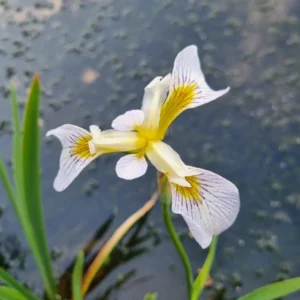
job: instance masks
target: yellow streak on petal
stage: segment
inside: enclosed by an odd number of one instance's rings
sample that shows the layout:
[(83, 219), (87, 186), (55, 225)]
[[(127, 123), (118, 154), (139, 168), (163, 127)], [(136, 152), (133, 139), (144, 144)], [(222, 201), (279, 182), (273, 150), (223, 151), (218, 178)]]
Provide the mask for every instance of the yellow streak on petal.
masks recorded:
[(191, 187), (185, 187), (178, 185), (175, 184), (176, 192), (182, 196), (182, 198), (183, 198), (190, 201), (193, 200), (197, 201), (201, 203), (202, 203), (200, 192), (201, 189), (200, 184), (196, 176), (190, 176), (184, 178), (190, 183)]
[(93, 139), (91, 135), (85, 135), (87, 136), (82, 136), (78, 139), (75, 141), (74, 146), (71, 150), (70, 148), (70, 154), (75, 155), (80, 158), (89, 158), (94, 156), (90, 153), (89, 148), (88, 142)]
[(145, 128), (142, 126), (135, 126), (135, 128), (134, 128), (138, 133), (140, 136), (141, 137), (151, 141), (157, 141), (158, 139), (157, 140), (158, 133), (158, 129)]
[(139, 152), (136, 153), (138, 159), (140, 159), (145, 156), (147, 147), (142, 148)]
[(158, 139), (162, 140), (168, 128), (177, 116), (185, 110), (189, 108), (189, 106), (194, 100), (196, 96), (196, 90), (197, 84), (193, 83), (191, 84), (184, 84), (174, 87), (173, 91), (169, 95), (162, 107), (161, 111), (159, 127), (158, 134)]

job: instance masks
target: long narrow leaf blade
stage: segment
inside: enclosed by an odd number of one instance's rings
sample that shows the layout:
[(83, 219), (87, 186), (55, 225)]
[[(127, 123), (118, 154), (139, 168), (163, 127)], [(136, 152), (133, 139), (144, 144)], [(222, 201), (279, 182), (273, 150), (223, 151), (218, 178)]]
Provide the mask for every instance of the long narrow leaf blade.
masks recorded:
[[(38, 239), (42, 235), (44, 235), (44, 228), (41, 204), (41, 192), (40, 169), (40, 134), (38, 124), (40, 100), (40, 86), (38, 77), (35, 77), (32, 83), (30, 93), (26, 105), (24, 117), (22, 151), (23, 149), (23, 167), (24, 189), (24, 195), (28, 213)], [(42, 225), (42, 228), (33, 225)]]
[(48, 248), (46, 237), (43, 213), (42, 209), (41, 194), (40, 165), (40, 132), (38, 124), (39, 117), (40, 97), (40, 85), (38, 77), (35, 76), (32, 83), (30, 92), (25, 110), (23, 131), (22, 156), (24, 187), (24, 199), (26, 206), (27, 214), (30, 220), (35, 237), (35, 243), (37, 248), (34, 254), (43, 279), (44, 284), (49, 296), (53, 299), (56, 292), (56, 284), (53, 273), (50, 255)]
[[(26, 297), (26, 299), (35, 300), (37, 300), (40, 299), (29, 290), (21, 284), (12, 276), (6, 271), (2, 268), (0, 268), (0, 280), (8, 286), (16, 290), (20, 293)], [(1, 297), (0, 299), (2, 299)]]
[(21, 293), (19, 291), (9, 287), (3, 286), (1, 286), (0, 289), (0, 299), (3, 300), (31, 300), (31, 298), (29, 298)]
[(84, 253), (81, 251), (78, 255), (74, 268), (72, 276), (72, 288), (73, 300), (82, 300), (81, 290), (82, 278), (84, 262)]
[[(239, 298), (238, 300), (271, 300), (286, 296), (290, 294), (298, 291), (300, 292), (300, 277), (290, 279), (264, 286), (264, 287), (259, 288), (248, 294)], [(299, 295), (300, 298), (300, 293)]]
[(13, 206), (16, 212), (18, 212), (17, 203), (16, 197), (10, 180), (9, 177), (7, 170), (3, 161), (1, 157), (0, 158), (0, 177), (7, 195)]
[(195, 281), (193, 285), (192, 298), (190, 299), (194, 300), (197, 300), (201, 294), (205, 285), (206, 279), (208, 278), (214, 259), (216, 250), (217, 242), (217, 238), (218, 237), (214, 236), (209, 249), (209, 252), (202, 268)]
[[(23, 184), (22, 163), (22, 159), (21, 136), (21, 132), (20, 125), (19, 112), (16, 93), (15, 88), (11, 88), (11, 107), (12, 113), (13, 135), (13, 167), (15, 180), (15, 184), (17, 192), (17, 199), (18, 203), (22, 203), (23, 195)], [(22, 210), (19, 206), (18, 207), (19, 210)]]

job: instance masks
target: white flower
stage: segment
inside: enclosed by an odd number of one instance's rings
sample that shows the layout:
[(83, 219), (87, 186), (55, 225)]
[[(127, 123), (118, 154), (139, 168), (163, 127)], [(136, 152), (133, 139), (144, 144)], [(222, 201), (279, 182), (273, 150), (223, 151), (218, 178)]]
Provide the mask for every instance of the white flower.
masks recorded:
[(166, 174), (171, 185), (172, 195), (172, 209), (174, 213), (181, 214), (186, 221), (197, 242), (205, 249), (210, 243), (213, 235), (219, 234), (230, 226), (234, 222), (239, 210), (239, 196), (237, 188), (231, 183), (225, 179), (208, 171), (187, 166), (183, 162), (178, 153), (162, 141), (170, 125), (184, 110), (197, 107), (214, 100), (228, 92), (230, 87), (219, 91), (213, 91), (206, 82), (202, 72), (196, 46), (189, 46), (180, 52), (176, 57), (172, 73), (164, 77), (156, 77), (146, 86), (141, 110), (131, 110), (116, 118), (112, 123), (113, 130), (102, 131), (96, 126), (90, 126), (90, 132), (72, 125), (64, 125), (48, 132), (47, 136), (53, 134), (61, 140), (63, 147), (60, 163), (60, 168), (54, 183), (55, 190), (61, 191), (66, 188), (76, 177), (85, 166), (98, 156), (108, 153), (117, 152), (125, 152), (129, 153), (119, 159), (116, 166), (116, 173), (120, 178), (131, 180), (139, 177), (145, 174), (148, 166), (146, 158), (161, 172)]

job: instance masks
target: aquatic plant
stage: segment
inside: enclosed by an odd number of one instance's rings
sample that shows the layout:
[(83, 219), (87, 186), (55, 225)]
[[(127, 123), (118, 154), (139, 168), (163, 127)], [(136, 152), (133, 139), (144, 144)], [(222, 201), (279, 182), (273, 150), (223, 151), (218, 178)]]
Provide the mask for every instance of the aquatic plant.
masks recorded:
[(44, 219), (42, 210), (41, 193), (40, 158), (40, 130), (38, 125), (40, 97), (40, 85), (38, 77), (36, 75), (33, 80), (27, 102), (23, 120), (23, 127), (20, 126), (19, 112), (15, 90), (11, 89), (11, 99), (13, 131), (13, 155), (12, 159), (13, 165), (14, 183), (14, 187), (9, 178), (4, 162), (0, 158), (0, 174), (4, 187), (17, 215), (40, 272), (45, 288), (50, 299), (54, 299), (56, 292), (56, 283), (47, 242), (45, 230)]
[[(15, 89), (11, 88), (11, 100), (13, 127), (13, 166), (14, 184), (11, 182), (8, 171), (2, 158), (0, 156), (0, 176), (5, 190), (18, 218), (40, 273), (46, 293), (46, 299), (55, 300), (60, 298), (61, 290), (57, 288), (56, 276), (53, 271), (53, 265), (48, 247), (47, 237), (45, 229), (45, 225), (41, 202), (40, 150), (40, 130), (38, 125), (40, 97), (40, 83), (38, 77), (34, 76), (26, 105), (24, 116), (23, 126), (20, 126), (19, 112)], [(0, 280), (7, 285), (0, 287), (0, 299), (7, 300), (37, 300), (40, 298), (33, 293), (2, 268), (0, 268)], [(147, 203), (137, 212), (131, 216), (126, 224), (120, 226), (118, 231), (113, 236), (115, 239), (113, 244), (105, 243), (98, 253), (102, 254), (106, 250), (104, 258), (108, 259), (117, 243), (121, 241), (134, 225), (150, 211), (156, 201), (156, 193), (151, 200)], [(81, 286), (82, 272), (85, 265), (83, 253), (81, 251), (74, 265), (72, 282), (68, 283), (75, 300), (82, 299)], [(145, 252), (143, 248), (136, 248), (142, 242), (137, 240), (139, 230), (135, 230), (132, 237), (129, 240), (132, 245), (128, 245), (128, 256), (125, 261)], [(96, 276), (100, 266), (99, 264), (95, 266), (96, 260), (91, 262), (91, 266), (86, 265), (93, 274), (86, 273), (86, 277), (92, 280)], [(105, 224), (100, 228), (102, 233), (105, 233), (111, 220)], [(84, 253), (88, 254), (93, 245), (91, 243), (84, 249)], [(108, 272), (118, 265), (118, 264), (109, 267)], [(87, 294), (89, 284), (85, 291)], [(102, 235), (98, 233), (99, 237)]]
[[(146, 87), (142, 110), (130, 111), (116, 118), (112, 125), (114, 129), (102, 132), (97, 126), (91, 126), (90, 132), (73, 125), (64, 125), (47, 133), (56, 135), (61, 141), (63, 145), (59, 172), (54, 183), (55, 190), (63, 190), (70, 184), (87, 164), (100, 155), (113, 152), (130, 152), (126, 156), (120, 159), (116, 168), (118, 176), (125, 179), (133, 179), (145, 174), (147, 167), (146, 156), (158, 170), (158, 190), (144, 206), (125, 221), (114, 233), (87, 266), (85, 258), (94, 243), (90, 241), (79, 254), (72, 267), (71, 281), (66, 280), (71, 291), (71, 297), (75, 300), (82, 300), (100, 269), (106, 268), (110, 263), (110, 259), (117, 245), (134, 225), (150, 211), (159, 195), (165, 225), (185, 268), (189, 300), (198, 300), (204, 288), (216, 253), (217, 240), (216, 236), (233, 224), (239, 209), (239, 196), (237, 188), (227, 180), (208, 171), (187, 166), (173, 149), (162, 141), (167, 130), (173, 120), (186, 109), (195, 107), (213, 100), (227, 92), (228, 88), (218, 92), (212, 91), (207, 85), (201, 71), (195, 45), (183, 50), (176, 58), (172, 74), (162, 78), (156, 78)], [(13, 122), (13, 168), (14, 182), (11, 181), (5, 164), (0, 156), (0, 176), (5, 190), (18, 218), (42, 278), (46, 294), (45, 299), (59, 299), (64, 296), (57, 284), (49, 252), (41, 201), (41, 192), (39, 128), (38, 124), (40, 97), (40, 80), (35, 76), (29, 94), (21, 127), (15, 90), (11, 89), (11, 98)], [(174, 227), (170, 213), (171, 204), (173, 212), (181, 214), (187, 223), (195, 239), (203, 249), (210, 246), (207, 257), (198, 275), (194, 278), (188, 256)], [(300, 277), (264, 286), (240, 298), (239, 300), (271, 300), (300, 290)], [(40, 298), (19, 282), (5, 270), (0, 268), (0, 279), (5, 285), (0, 287), (0, 298), (6, 300), (36, 300)], [(140, 244), (135, 239), (140, 229), (139, 226), (127, 242), (128, 247)], [(158, 299), (157, 293), (148, 293), (144, 299)], [(130, 258), (143, 252), (142, 248), (129, 253)], [(100, 230), (103, 232), (111, 220)]]
[[(197, 47), (192, 45), (185, 48), (176, 56), (172, 73), (162, 77), (156, 77), (146, 86), (141, 109), (128, 111), (112, 121), (112, 129), (101, 131), (97, 125), (91, 125), (89, 131), (71, 124), (66, 124), (49, 131), (46, 136), (55, 135), (60, 141), (63, 148), (60, 158), (59, 170), (54, 182), (54, 188), (58, 191), (62, 191), (67, 188), (86, 166), (95, 159), (105, 154), (123, 152), (127, 153), (116, 163), (116, 175), (128, 181), (142, 176), (146, 173), (148, 165), (146, 158), (158, 169), (159, 178), (158, 183), (160, 193), (163, 216), (167, 230), (182, 261), (185, 270), (189, 300), (196, 300), (201, 294), (214, 259), (217, 242), (217, 236), (233, 224), (238, 214), (240, 205), (239, 192), (235, 185), (222, 177), (209, 171), (189, 166), (182, 161), (178, 153), (163, 141), (166, 133), (171, 124), (183, 111), (200, 106), (221, 97), (229, 91), (229, 87), (219, 91), (212, 90), (208, 85), (203, 74), (197, 52)], [(173, 213), (181, 214), (186, 222), (194, 238), (202, 248), (206, 248), (211, 244), (209, 253), (201, 271), (194, 281), (192, 270), (188, 257), (172, 223), (169, 208), (171, 204)], [(287, 288), (287, 292), (294, 290)]]
[(128, 180), (137, 178), (145, 174), (147, 166), (146, 156), (156, 168), (168, 178), (172, 192), (172, 209), (174, 213), (181, 214), (187, 223), (195, 239), (202, 248), (207, 248), (211, 242), (213, 235), (218, 235), (233, 224), (238, 214), (240, 205), (238, 189), (232, 183), (218, 175), (206, 170), (189, 166), (184, 163), (177, 152), (163, 141), (166, 133), (171, 124), (183, 111), (200, 106), (216, 99), (225, 94), (229, 91), (229, 87), (219, 91), (213, 91), (206, 82), (202, 72), (196, 46), (189, 46), (182, 50), (175, 59), (172, 73), (163, 77), (156, 77), (146, 86), (141, 110), (131, 110), (113, 120), (112, 125), (113, 129), (102, 131), (95, 125), (90, 126), (90, 132), (74, 125), (66, 124), (48, 132), (47, 136), (54, 135), (61, 141), (63, 148), (60, 159), (59, 171), (54, 181), (54, 188), (58, 191), (64, 190), (79, 174), (88, 164), (101, 155), (117, 152), (131, 153), (120, 158), (116, 165), (116, 172), (118, 177)]

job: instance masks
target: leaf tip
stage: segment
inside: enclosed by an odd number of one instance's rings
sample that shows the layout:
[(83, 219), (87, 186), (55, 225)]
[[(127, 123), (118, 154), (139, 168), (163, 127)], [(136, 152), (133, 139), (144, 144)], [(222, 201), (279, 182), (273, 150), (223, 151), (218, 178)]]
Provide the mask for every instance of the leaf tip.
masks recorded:
[(14, 92), (16, 90), (16, 86), (12, 81), (9, 86), (9, 88), (10, 92)]
[(40, 83), (40, 79), (38, 73), (35, 73), (33, 78), (33, 82), (40, 84), (38, 83)]

